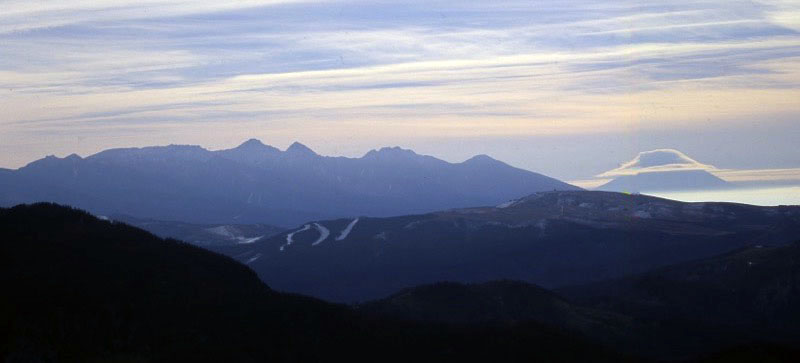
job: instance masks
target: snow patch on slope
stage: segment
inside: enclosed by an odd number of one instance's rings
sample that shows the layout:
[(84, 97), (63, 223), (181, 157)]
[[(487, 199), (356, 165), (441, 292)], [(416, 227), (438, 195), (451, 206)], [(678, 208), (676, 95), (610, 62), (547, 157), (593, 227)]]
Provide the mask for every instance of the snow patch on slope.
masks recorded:
[(520, 202), (520, 200), (512, 200), (498, 205), (494, 208), (502, 209), (510, 207)]
[(348, 224), (344, 230), (342, 230), (340, 234), (335, 240), (338, 241), (344, 240), (349, 235), (353, 228), (359, 220), (359, 218), (356, 218)]
[(294, 242), (293, 237), (295, 234), (309, 230), (312, 226), (308, 224), (306, 224), (302, 229), (289, 233), (286, 238), (286, 243), (283, 245), (279, 247), (280, 251), (284, 251), (285, 247), (287, 247), (293, 243)]
[(251, 238), (241, 237), (237, 237), (238, 243), (241, 244), (248, 244), (253, 243), (263, 238), (264, 237), (263, 235), (261, 236)]
[(255, 261), (259, 258), (261, 257), (261, 253), (257, 253), (256, 255), (248, 259), (245, 263), (245, 264), (249, 264)]
[(235, 239), (236, 237), (234, 233), (231, 229), (232, 229), (231, 226), (224, 225), (211, 228), (206, 229), (208, 232), (221, 236), (232, 239)]
[(319, 238), (314, 242), (313, 241), (312, 246), (315, 246), (327, 239), (330, 234), (330, 232), (327, 228), (323, 226), (318, 223), (313, 223), (314, 227), (320, 234)]

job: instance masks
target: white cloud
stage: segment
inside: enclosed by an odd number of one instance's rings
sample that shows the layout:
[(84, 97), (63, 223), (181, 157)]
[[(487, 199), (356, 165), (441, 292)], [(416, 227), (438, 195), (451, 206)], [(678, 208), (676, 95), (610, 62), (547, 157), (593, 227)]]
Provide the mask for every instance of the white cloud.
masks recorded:
[[(374, 134), (453, 137), (497, 135), (527, 135), (624, 132), (630, 130), (688, 129), (700, 123), (732, 128), (739, 121), (757, 119), (764, 122), (800, 113), (800, 57), (800, 37), (782, 29), (781, 14), (791, 14), (793, 2), (763, 8), (748, 1), (665, 1), (658, 4), (575, 2), (562, 3), (518, 1), (506, 6), (446, 1), (421, 1), (404, 4), (343, 1), (331, 6), (290, 1), (258, 1), (228, 2), (151, 0), (139, 2), (117, 0), (52, 2), (4, 1), (0, 19), (0, 110), (12, 110), (0, 117), (0, 133), (38, 139), (31, 135), (79, 130), (113, 134), (121, 129), (186, 130), (216, 134), (223, 130), (262, 130), (279, 133), (319, 132), (340, 138), (368, 128)], [(272, 16), (270, 5), (284, 4), (293, 11)]]
[(574, 184), (585, 188), (594, 188), (606, 183), (616, 177), (628, 175), (636, 175), (644, 173), (663, 172), (674, 172), (692, 170), (703, 170), (711, 173), (729, 182), (750, 184), (757, 183), (769, 183), (800, 184), (800, 168), (764, 169), (719, 169), (711, 165), (702, 163), (675, 149), (658, 149), (639, 153), (633, 160), (623, 164), (618, 168), (602, 173), (591, 179), (573, 180)]
[(627, 175), (635, 175), (644, 173), (698, 170), (713, 171), (717, 169), (714, 166), (701, 163), (691, 158), (685, 154), (675, 149), (658, 149), (649, 151), (641, 152), (632, 160), (612, 170), (603, 173), (597, 176), (599, 178), (606, 178)]
[(718, 170), (714, 171), (714, 174), (723, 179), (730, 182), (791, 182), (796, 184), (800, 184), (800, 168), (784, 168), (782, 169), (754, 169), (746, 170), (732, 169)]
[(135, 19), (150, 19), (155, 18), (226, 11), (287, 3), (310, 2), (310, 0), (239, 0), (235, 1), (181, 0), (107, 0), (101, 1), (83, 0), (49, 1), (5, 0), (0, 3), (4, 9), (0, 14), (0, 34), (28, 31), (36, 29), (55, 27), (73, 24), (91, 22), (110, 22)]
[(795, 30), (800, 31), (800, 2), (793, 0), (761, 0), (759, 2), (767, 6), (769, 10), (767, 13), (769, 20), (775, 23)]

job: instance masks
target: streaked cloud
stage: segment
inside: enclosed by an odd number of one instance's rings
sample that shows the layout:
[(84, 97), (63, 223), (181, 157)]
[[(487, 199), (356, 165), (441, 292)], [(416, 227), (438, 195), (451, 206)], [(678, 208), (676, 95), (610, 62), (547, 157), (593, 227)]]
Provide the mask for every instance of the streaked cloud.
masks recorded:
[(671, 149), (658, 149), (649, 151), (641, 152), (633, 159), (617, 168), (603, 173), (597, 176), (599, 178), (605, 178), (629, 175), (636, 175), (644, 173), (698, 170), (713, 171), (717, 169), (714, 166), (701, 163), (691, 158), (687, 155), (677, 150)]
[(709, 172), (724, 180), (735, 184), (744, 185), (778, 184), (795, 185), (800, 185), (800, 168), (764, 169), (720, 169), (712, 165), (702, 163), (677, 150), (671, 149), (659, 149), (641, 152), (633, 159), (614, 169), (601, 173), (590, 179), (577, 179), (570, 182), (584, 188), (592, 189), (600, 186), (620, 176), (633, 175), (649, 173), (678, 172), (692, 170), (701, 170)]
[(97, 150), (109, 144), (95, 136), (142, 145), (151, 144), (155, 133), (182, 138), (168, 142), (205, 143), (219, 135), (243, 141), (253, 132), (269, 133), (285, 144), (299, 135), (315, 135), (334, 144), (361, 132), (376, 140), (481, 137), (517, 137), (521, 135), (584, 135), (595, 133), (655, 132), (660, 130), (735, 129), (744, 123), (784, 121), (800, 114), (800, 38), (794, 1), (695, 1), (671, 0), (654, 3), (575, 1), (568, 2), (516, 1), (493, 4), (443, 1), (373, 2), (368, 1), (125, 1), (37, 2), (5, 1), (0, 16), (0, 100), (0, 134), (5, 145), (27, 145), (18, 152), (0, 159), (0, 165), (16, 167), (42, 154), (74, 148), (79, 134), (83, 150)]
[(761, 0), (759, 2), (765, 5), (767, 9), (766, 13), (769, 19), (776, 24), (797, 30), (800, 30), (800, 3), (794, 0)]
[(800, 168), (787, 168), (783, 169), (759, 169), (741, 170), (733, 169), (717, 170), (712, 173), (727, 181), (737, 183), (754, 183), (763, 182), (780, 183), (800, 185)]
[(30, 31), (45, 28), (55, 28), (80, 23), (90, 23), (159, 18), (237, 10), (269, 5), (297, 2), (302, 0), (240, 0), (228, 2), (223, 1), (191, 0), (106, 0), (102, 1), (80, 0), (73, 0), (53, 2), (48, 1), (3, 0), (3, 11), (0, 15), (0, 34)]

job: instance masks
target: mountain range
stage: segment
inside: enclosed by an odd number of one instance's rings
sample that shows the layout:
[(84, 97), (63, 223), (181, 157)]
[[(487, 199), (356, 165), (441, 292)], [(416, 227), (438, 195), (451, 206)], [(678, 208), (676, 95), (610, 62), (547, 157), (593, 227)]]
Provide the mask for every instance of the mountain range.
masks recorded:
[[(0, 282), (9, 291), (0, 302), (0, 356), (6, 361), (237, 361), (410, 360), (597, 361), (770, 359), (795, 362), (800, 350), (792, 348), (800, 339), (800, 206), (763, 207), (732, 203), (686, 203), (639, 194), (582, 190), (568, 184), (479, 155), (461, 163), (451, 163), (396, 147), (374, 150), (359, 158), (321, 156), (298, 142), (283, 151), (252, 139), (235, 148), (215, 151), (186, 145), (107, 150), (91, 156), (45, 157), (17, 170), (0, 169), (0, 205), (17, 205), (0, 211)], [(702, 164), (673, 149), (648, 151), (608, 174), (613, 188), (688, 188), (715, 184), (714, 166)], [(90, 212), (48, 203), (20, 204), (38, 201), (61, 202)]]
[(494, 206), (447, 210), (425, 214), (383, 218), (366, 217), (310, 221), (276, 235), (245, 245), (210, 247), (248, 265), (265, 281), (279, 290), (301, 293), (337, 302), (357, 302), (379, 298), (403, 288), (442, 281), (475, 282), (503, 279), (527, 281), (549, 288), (609, 279), (642, 272), (658, 267), (724, 253), (750, 244), (781, 245), (795, 240), (800, 233), (800, 206), (762, 207), (730, 203), (686, 203), (642, 195), (589, 191), (539, 192)]
[(85, 212), (51, 204), (35, 204), (0, 210), (0, 281), (10, 293), (0, 300), (0, 357), (7, 361), (308, 361), (334, 360), (406, 362), (410, 360), (465, 361), (679, 361), (750, 361), (793, 362), (800, 356), (796, 343), (800, 338), (800, 279), (800, 242), (777, 245), (752, 245), (720, 255), (679, 263), (616, 279), (550, 290), (524, 282), (504, 280), (473, 284), (445, 282), (407, 288), (380, 299), (353, 306), (338, 305), (298, 295), (279, 292), (262, 283), (251, 270), (233, 260), (175, 240), (161, 238), (122, 223), (99, 219)]
[(424, 358), (439, 361), (486, 361), (495, 359), (523, 362), (541, 359), (549, 361), (618, 361), (623, 357), (568, 331), (532, 321), (509, 326), (460, 325), (448, 326), (432, 322), (406, 322), (393, 319), (369, 318), (346, 306), (333, 304), (302, 296), (277, 292), (261, 282), (251, 270), (229, 258), (174, 240), (164, 240), (144, 231), (124, 224), (99, 219), (85, 212), (50, 204), (35, 204), (0, 210), (0, 278), (4, 291), (0, 304), (0, 357), (6, 362), (64, 361), (71, 362), (247, 362), (370, 361), (407, 362)]
[(396, 147), (373, 150), (358, 158), (321, 156), (302, 144), (294, 143), (285, 152), (252, 139), (233, 149), (211, 151), (198, 146), (174, 145), (158, 147), (111, 149), (83, 158), (75, 154), (62, 158), (51, 156), (33, 162), (16, 170), (0, 169), (0, 205), (8, 206), (41, 201), (56, 202), (82, 208), (99, 215), (127, 215), (131, 217), (196, 223), (239, 224), (259, 223), (289, 227), (310, 220), (366, 215), (379, 217), (429, 212), (441, 209), (495, 204), (537, 191), (575, 190), (579, 188), (533, 172), (513, 167), (484, 155), (479, 155), (460, 163), (452, 163)]

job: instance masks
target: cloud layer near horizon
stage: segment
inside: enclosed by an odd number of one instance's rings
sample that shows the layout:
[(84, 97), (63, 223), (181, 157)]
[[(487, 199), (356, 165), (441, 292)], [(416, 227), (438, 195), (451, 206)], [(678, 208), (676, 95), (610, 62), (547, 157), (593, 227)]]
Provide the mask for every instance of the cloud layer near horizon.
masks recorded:
[(711, 173), (724, 180), (736, 184), (745, 185), (781, 184), (800, 185), (800, 168), (766, 169), (719, 169), (712, 165), (701, 163), (682, 152), (674, 149), (658, 149), (641, 152), (631, 160), (622, 164), (616, 168), (597, 175), (591, 179), (582, 179), (570, 181), (575, 185), (585, 188), (594, 189), (612, 180), (617, 177), (650, 173), (678, 172), (694, 170), (701, 170)]
[(711, 165), (701, 163), (685, 154), (677, 150), (671, 149), (659, 149), (655, 150), (641, 152), (632, 160), (623, 164), (619, 167), (596, 176), (599, 178), (606, 178), (647, 173), (698, 170), (702, 170), (712, 172), (718, 169)]
[(72, 151), (87, 153), (110, 147), (176, 142), (222, 147), (252, 136), (267, 136), (278, 145), (299, 139), (318, 145), (322, 152), (336, 150), (335, 143), (355, 143), (366, 149), (411, 139), (505, 137), (525, 135), (577, 135), (667, 130), (736, 129), (740, 124), (786, 122), (800, 115), (800, 25), (797, 21), (800, 8), (795, 1), (671, 0), (652, 3), (605, 1), (469, 3), (452, 1), (244, 1), (225, 3), (206, 1), (105, 1), (25, 2), (4, 0), (0, 21), (0, 108), (1, 166), (16, 167), (44, 154)]

